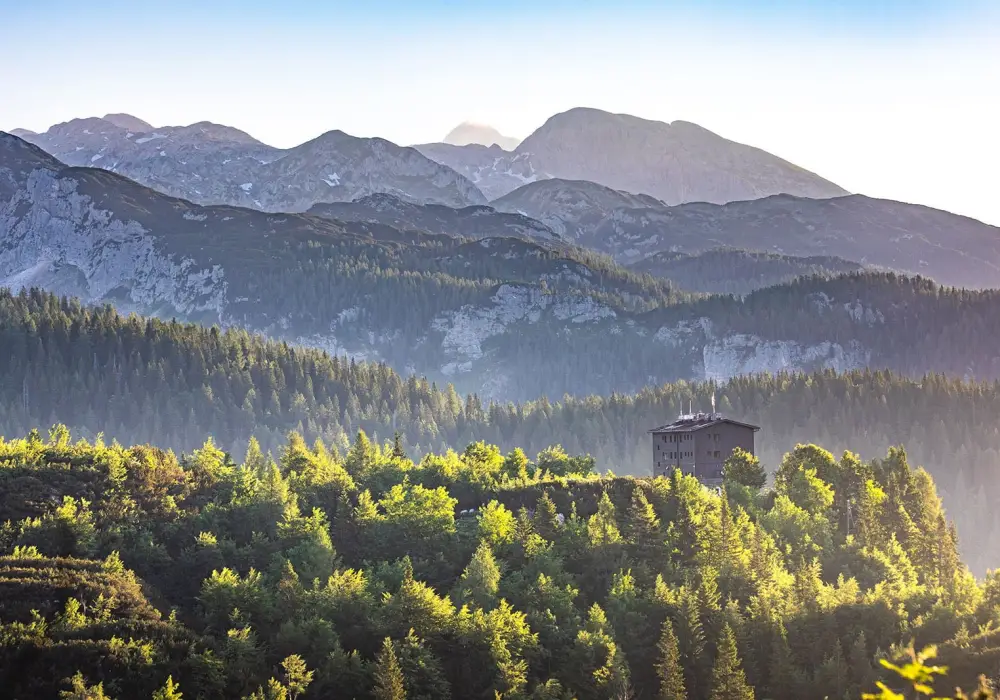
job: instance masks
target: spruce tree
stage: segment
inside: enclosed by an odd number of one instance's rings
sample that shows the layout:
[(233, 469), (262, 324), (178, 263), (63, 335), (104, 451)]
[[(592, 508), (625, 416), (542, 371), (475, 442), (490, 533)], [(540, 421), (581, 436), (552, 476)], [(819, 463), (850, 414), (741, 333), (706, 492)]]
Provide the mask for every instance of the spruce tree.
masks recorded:
[(754, 692), (747, 682), (740, 661), (737, 649), (735, 636), (730, 625), (727, 623), (723, 626), (721, 636), (717, 645), (717, 653), (712, 675), (711, 687), (709, 696), (710, 700), (754, 700)]
[(484, 541), (479, 545), (467, 567), (460, 578), (461, 598), (469, 600), (481, 608), (491, 608), (495, 605), (501, 574), (492, 550), (489, 544)]
[(558, 518), (557, 508), (548, 491), (546, 491), (537, 499), (535, 507), (535, 511), (532, 518), (533, 526), (535, 532), (550, 541), (555, 540), (558, 530), (560, 526)]
[(155, 691), (152, 697), (152, 700), (182, 700), (182, 694), (179, 690), (179, 685), (174, 682), (172, 676), (168, 676), (166, 683), (162, 688)]
[(653, 508), (640, 485), (636, 483), (633, 489), (631, 502), (626, 517), (626, 533), (629, 543), (636, 548), (638, 556), (644, 558), (652, 554), (651, 547), (657, 545), (659, 529), (659, 521)]
[(674, 633), (669, 617), (663, 624), (661, 636), (658, 645), (658, 658), (656, 670), (660, 685), (657, 700), (686, 700), (687, 696), (684, 681), (684, 670), (681, 664), (677, 637)]
[(705, 634), (697, 598), (694, 592), (689, 589), (683, 589), (681, 593), (680, 608), (680, 617), (678, 627), (678, 639), (683, 661), (686, 688), (693, 697), (697, 697), (703, 688), (706, 674), (705, 651)]
[(397, 658), (393, 644), (390, 638), (386, 637), (383, 642), (382, 648), (376, 658), (376, 665), (373, 673), (375, 684), (373, 695), (376, 700), (406, 700), (406, 694), (403, 674)]

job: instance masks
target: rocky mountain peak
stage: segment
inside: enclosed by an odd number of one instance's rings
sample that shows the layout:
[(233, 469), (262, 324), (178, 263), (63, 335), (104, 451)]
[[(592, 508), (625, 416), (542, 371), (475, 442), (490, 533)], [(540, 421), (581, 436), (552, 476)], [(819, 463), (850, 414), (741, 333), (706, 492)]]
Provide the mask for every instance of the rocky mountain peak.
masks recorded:
[(442, 143), (458, 146), (464, 146), (474, 144), (482, 145), (487, 147), (495, 145), (506, 151), (513, 151), (521, 141), (515, 138), (502, 135), (498, 130), (491, 126), (467, 121), (460, 124), (450, 131), (443, 139)]
[(147, 122), (132, 115), (124, 113), (115, 113), (113, 114), (106, 114), (102, 119), (118, 127), (134, 133), (144, 133), (155, 130), (153, 126)]
[(813, 173), (756, 148), (731, 141), (693, 123), (681, 121), (667, 123), (590, 108), (575, 108), (551, 117), (517, 147), (516, 152), (530, 154), (537, 168), (556, 178), (593, 181), (626, 192), (647, 193), (670, 204), (697, 201), (720, 203), (753, 199), (781, 193), (816, 198), (843, 196), (847, 191)]
[[(31, 135), (26, 138), (68, 165), (97, 167), (116, 172), (163, 193), (199, 204), (227, 204), (269, 211), (305, 211), (316, 203), (346, 201), (377, 192), (388, 192), (413, 202), (432, 202), (457, 207), (486, 203), (486, 198), (472, 182), (450, 168), (428, 158), (413, 148), (404, 148), (380, 138), (357, 138), (336, 129), (287, 151), (266, 145), (239, 129), (206, 121), (184, 126), (169, 126), (138, 133), (106, 119), (86, 118), (55, 125), (47, 133)], [(111, 115), (120, 124), (128, 123), (118, 115)]]

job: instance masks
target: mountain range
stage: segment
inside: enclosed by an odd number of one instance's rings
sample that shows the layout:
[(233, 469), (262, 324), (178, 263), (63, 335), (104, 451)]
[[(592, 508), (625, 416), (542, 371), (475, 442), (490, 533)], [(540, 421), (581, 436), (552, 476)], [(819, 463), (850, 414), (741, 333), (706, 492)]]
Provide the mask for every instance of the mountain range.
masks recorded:
[(834, 256), (869, 266), (931, 277), (942, 284), (978, 288), (1000, 287), (1000, 229), (972, 219), (927, 207), (856, 195), (819, 199), (781, 195), (721, 205), (694, 202), (671, 207), (650, 197), (641, 197), (585, 181), (544, 180), (526, 185), (490, 203), (496, 210), (519, 213), (535, 218), (578, 245), (605, 253), (628, 265), (659, 252), (701, 253), (721, 246), (803, 257)]
[(550, 178), (591, 181), (617, 190), (650, 195), (669, 204), (700, 201), (718, 203), (751, 199), (782, 193), (817, 198), (847, 195), (844, 189), (806, 170), (756, 148), (733, 142), (694, 124), (678, 121), (669, 124), (590, 108), (576, 108), (553, 116), (508, 153), (500, 145), (485, 144), (489, 137), (463, 145), (452, 143), (417, 145), (417, 150), (469, 177), (491, 200), (503, 196), (522, 184)]
[[(977, 377), (1000, 378), (1000, 357), (981, 329), (1000, 327), (995, 292), (951, 292), (926, 281), (870, 271), (837, 278), (814, 277), (756, 291), (744, 298), (690, 296), (669, 281), (624, 268), (603, 255), (541, 238), (486, 237), (476, 240), (364, 220), (338, 221), (311, 214), (273, 214), (229, 206), (203, 206), (164, 195), (106, 170), (69, 167), (14, 135), (0, 138), (0, 285), (16, 289), (39, 286), (89, 302), (111, 302), (123, 310), (245, 328), (277, 338), (354, 357), (383, 361), (405, 373), (417, 373), (489, 397), (516, 399), (635, 390), (674, 379), (724, 379), (750, 372), (825, 368), (843, 370), (875, 365), (910, 374), (938, 372)], [(499, 216), (484, 208), (485, 218)]]
[(513, 143), (487, 128), (464, 125), (451, 132), (444, 143), (404, 148), (383, 139), (356, 138), (335, 130), (289, 150), (273, 148), (232, 127), (203, 122), (181, 127), (156, 127), (125, 113), (59, 123), (40, 135), (22, 130), (18, 134), (70, 165), (91, 166), (112, 170), (157, 190), (201, 204), (228, 204), (270, 211), (304, 211), (315, 203), (347, 201), (372, 193), (390, 193), (409, 200), (457, 206), (483, 204), (525, 184), (547, 178), (589, 180), (619, 190), (648, 194), (669, 204), (694, 201), (725, 202), (783, 193), (808, 197), (827, 197), (847, 194), (838, 186), (761, 150), (738, 144), (687, 122), (663, 123), (591, 109), (575, 109), (553, 116), (510, 152), (502, 147)]
[(427, 158), (414, 149), (397, 146), (383, 139), (354, 137), (333, 130), (287, 151), (271, 147), (236, 129), (206, 122), (180, 127), (165, 127), (137, 132), (132, 128), (147, 128), (144, 122), (128, 115), (108, 115), (112, 118), (76, 119), (54, 126), (42, 134), (25, 134), (25, 138), (68, 165), (98, 167), (115, 172), (161, 192), (201, 204), (225, 204), (269, 211), (305, 211), (318, 202), (348, 201), (381, 191), (420, 201), (460, 207), (486, 203), (485, 197), (472, 183), (449, 168)]

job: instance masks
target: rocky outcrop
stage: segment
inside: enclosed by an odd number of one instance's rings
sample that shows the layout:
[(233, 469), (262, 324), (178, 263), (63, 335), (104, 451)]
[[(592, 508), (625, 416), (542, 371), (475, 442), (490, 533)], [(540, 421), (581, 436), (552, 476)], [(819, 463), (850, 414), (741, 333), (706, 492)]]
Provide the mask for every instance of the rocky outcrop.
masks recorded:
[(115, 298), (121, 306), (144, 310), (153, 308), (168, 309), (183, 315), (208, 312), (220, 315), (226, 300), (226, 281), (221, 265), (203, 266), (190, 259), (165, 253), (156, 237), (134, 221), (122, 221), (78, 190), (76, 181), (48, 168), (38, 168), (28, 173), (23, 186), (0, 203), (0, 285), (16, 289), (37, 286), (92, 302)]

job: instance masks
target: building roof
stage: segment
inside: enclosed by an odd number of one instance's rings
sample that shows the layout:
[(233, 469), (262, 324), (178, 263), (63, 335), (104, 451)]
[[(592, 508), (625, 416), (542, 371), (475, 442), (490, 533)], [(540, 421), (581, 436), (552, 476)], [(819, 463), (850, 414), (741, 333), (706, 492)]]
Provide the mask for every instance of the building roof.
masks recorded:
[(648, 433), (670, 433), (693, 432), (711, 426), (726, 423), (748, 428), (756, 432), (761, 428), (755, 425), (724, 417), (716, 413), (712, 414), (701, 413), (691, 415), (681, 416), (672, 423), (649, 430)]

